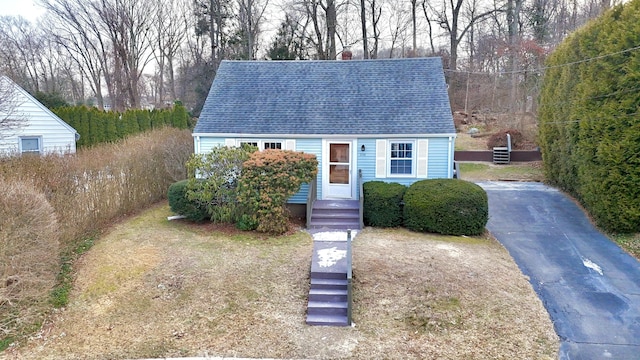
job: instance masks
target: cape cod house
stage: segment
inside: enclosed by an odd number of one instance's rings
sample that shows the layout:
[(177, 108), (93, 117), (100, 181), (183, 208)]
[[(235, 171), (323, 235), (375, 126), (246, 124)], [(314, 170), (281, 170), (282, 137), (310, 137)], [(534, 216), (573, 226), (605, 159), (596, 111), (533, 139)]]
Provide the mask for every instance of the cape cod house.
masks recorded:
[(413, 58), (405, 59), (338, 61), (222, 61), (193, 134), (196, 153), (206, 153), (216, 146), (238, 146), (245, 142), (257, 145), (259, 149), (286, 149), (316, 154), (319, 164), (317, 183), (305, 187), (288, 201), (293, 204), (308, 204), (309, 200), (359, 199), (359, 183), (374, 180), (402, 183), (408, 185), (415, 181), (430, 178), (452, 178), (454, 173), (454, 143), (456, 135), (442, 65), (440, 58)]
[(78, 132), (66, 123), (27, 92), (7, 77), (0, 75), (0, 120), (4, 120), (4, 124), (12, 123), (13, 126), (0, 126), (0, 155), (7, 154), (38, 154), (55, 153), (64, 154), (76, 152), (76, 142), (79, 138)]

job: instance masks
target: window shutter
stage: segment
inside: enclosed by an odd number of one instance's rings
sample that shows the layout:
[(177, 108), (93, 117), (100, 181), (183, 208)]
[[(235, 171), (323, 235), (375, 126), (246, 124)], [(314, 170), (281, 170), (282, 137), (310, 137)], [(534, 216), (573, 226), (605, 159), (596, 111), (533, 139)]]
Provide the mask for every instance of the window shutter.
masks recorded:
[(387, 140), (376, 140), (376, 171), (375, 169), (376, 178), (385, 178), (387, 170), (386, 171), (387, 159)]
[(428, 178), (428, 140), (424, 139), (417, 141), (416, 175), (419, 178)]
[(225, 140), (225, 146), (228, 147), (236, 147), (236, 141), (237, 140), (228, 138), (226, 139)]
[(285, 150), (290, 150), (295, 151), (296, 147), (296, 141), (294, 140), (285, 140), (284, 147)]

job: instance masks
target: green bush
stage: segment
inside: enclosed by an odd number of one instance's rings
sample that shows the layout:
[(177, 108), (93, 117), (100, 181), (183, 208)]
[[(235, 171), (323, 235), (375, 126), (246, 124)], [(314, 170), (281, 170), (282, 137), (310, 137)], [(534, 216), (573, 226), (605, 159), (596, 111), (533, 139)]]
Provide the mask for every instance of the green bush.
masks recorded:
[(238, 199), (245, 214), (249, 215), (257, 221), (257, 231), (278, 235), (285, 233), (288, 229), (288, 214), (285, 206), (288, 199), (300, 190), (301, 184), (310, 182), (317, 173), (318, 164), (315, 155), (286, 150), (267, 150), (259, 152), (254, 152), (244, 165), (238, 188)]
[(407, 187), (398, 183), (388, 183), (380, 181), (371, 181), (363, 184), (364, 200), (363, 216), (365, 225), (379, 227), (394, 227), (401, 226), (403, 222), (402, 200)]
[(449, 235), (477, 235), (482, 233), (488, 220), (488, 200), (486, 192), (479, 186), (470, 182), (454, 179), (430, 179), (416, 182), (409, 187), (404, 196), (404, 222), (406, 227), (414, 231), (431, 232)]
[(168, 190), (168, 195), (167, 193), (170, 208), (174, 213), (185, 216), (189, 220), (196, 222), (201, 222), (209, 218), (206, 207), (199, 205), (197, 201), (187, 199), (187, 190), (188, 180), (183, 180), (171, 184)]
[(193, 154), (187, 164), (187, 168), (190, 176), (187, 186), (187, 198), (205, 207), (213, 222), (224, 223), (235, 223), (240, 215), (237, 199), (238, 190), (237, 189), (244, 163), (256, 148), (250, 146), (234, 147), (216, 146), (207, 154)]
[(243, 231), (252, 231), (257, 229), (258, 225), (259, 225), (257, 220), (254, 216), (247, 214), (242, 214), (236, 223), (236, 228), (237, 228)]
[(640, 231), (640, 151), (640, 119), (638, 112), (640, 101), (637, 90), (640, 79), (640, 51), (628, 51), (640, 42), (640, 1), (636, 0), (612, 8), (596, 20), (590, 22), (566, 38), (547, 59), (544, 79), (540, 94), (539, 121), (539, 143), (542, 151), (545, 174), (548, 181), (575, 196), (586, 208), (599, 226), (610, 232), (633, 233)]

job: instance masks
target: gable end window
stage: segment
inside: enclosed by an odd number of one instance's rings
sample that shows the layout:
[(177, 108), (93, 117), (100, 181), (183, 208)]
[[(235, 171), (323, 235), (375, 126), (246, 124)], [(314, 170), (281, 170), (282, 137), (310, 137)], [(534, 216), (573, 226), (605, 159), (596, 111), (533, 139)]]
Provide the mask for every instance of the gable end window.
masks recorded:
[(410, 176), (414, 175), (415, 154), (413, 141), (391, 141), (389, 144), (389, 175)]
[(40, 137), (19, 137), (20, 145), (20, 152), (23, 154), (34, 154), (39, 155), (42, 151), (41, 146), (42, 142)]

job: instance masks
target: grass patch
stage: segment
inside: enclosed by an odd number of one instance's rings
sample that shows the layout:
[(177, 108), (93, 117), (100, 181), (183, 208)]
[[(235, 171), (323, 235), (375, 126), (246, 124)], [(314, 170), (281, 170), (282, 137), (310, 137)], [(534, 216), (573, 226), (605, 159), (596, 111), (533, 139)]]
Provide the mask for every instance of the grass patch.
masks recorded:
[(0, 339), (0, 352), (2, 352), (3, 351), (9, 347), (12, 342), (13, 344), (14, 338), (12, 337), (8, 337)]
[(464, 327), (464, 319), (462, 314), (460, 301), (457, 297), (449, 296), (428, 300), (428, 298), (432, 296), (432, 292), (428, 288), (425, 292), (425, 298), (418, 300), (406, 320), (408, 325), (416, 329), (416, 331), (429, 332), (445, 332), (454, 329), (460, 329)]
[(492, 163), (462, 162), (460, 166), (461, 179), (471, 181), (492, 181), (501, 180), (524, 181), (544, 181), (544, 177), (541, 162), (512, 163), (507, 165), (496, 165)]
[[(438, 236), (411, 232), (404, 229), (364, 229), (354, 240), (354, 327), (337, 328), (313, 327), (305, 325), (312, 241), (308, 233), (296, 232), (280, 238), (228, 229), (166, 221), (168, 206), (151, 208), (133, 221), (119, 224), (101, 238), (74, 266), (74, 287), (65, 310), (54, 314), (43, 335), (12, 350), (19, 359), (63, 358), (68, 359), (101, 358), (133, 358), (213, 356), (225, 357), (333, 359), (410, 358), (474, 359), (509, 358), (553, 359), (557, 356), (558, 342), (547, 314), (531, 287), (503, 247), (490, 238)], [(114, 279), (114, 290), (96, 293), (91, 290), (106, 279)], [(119, 278), (118, 273), (132, 267), (140, 270)]]
[(631, 255), (640, 260), (640, 233), (636, 234), (614, 234), (610, 236), (615, 242)]
[(73, 264), (80, 256), (90, 250), (94, 244), (96, 237), (95, 235), (87, 237), (83, 240), (72, 250), (64, 253), (61, 257), (62, 261), (61, 269), (57, 277), (58, 282), (50, 294), (50, 303), (55, 308), (61, 308), (67, 305), (69, 300), (69, 294), (72, 288), (73, 282)]

